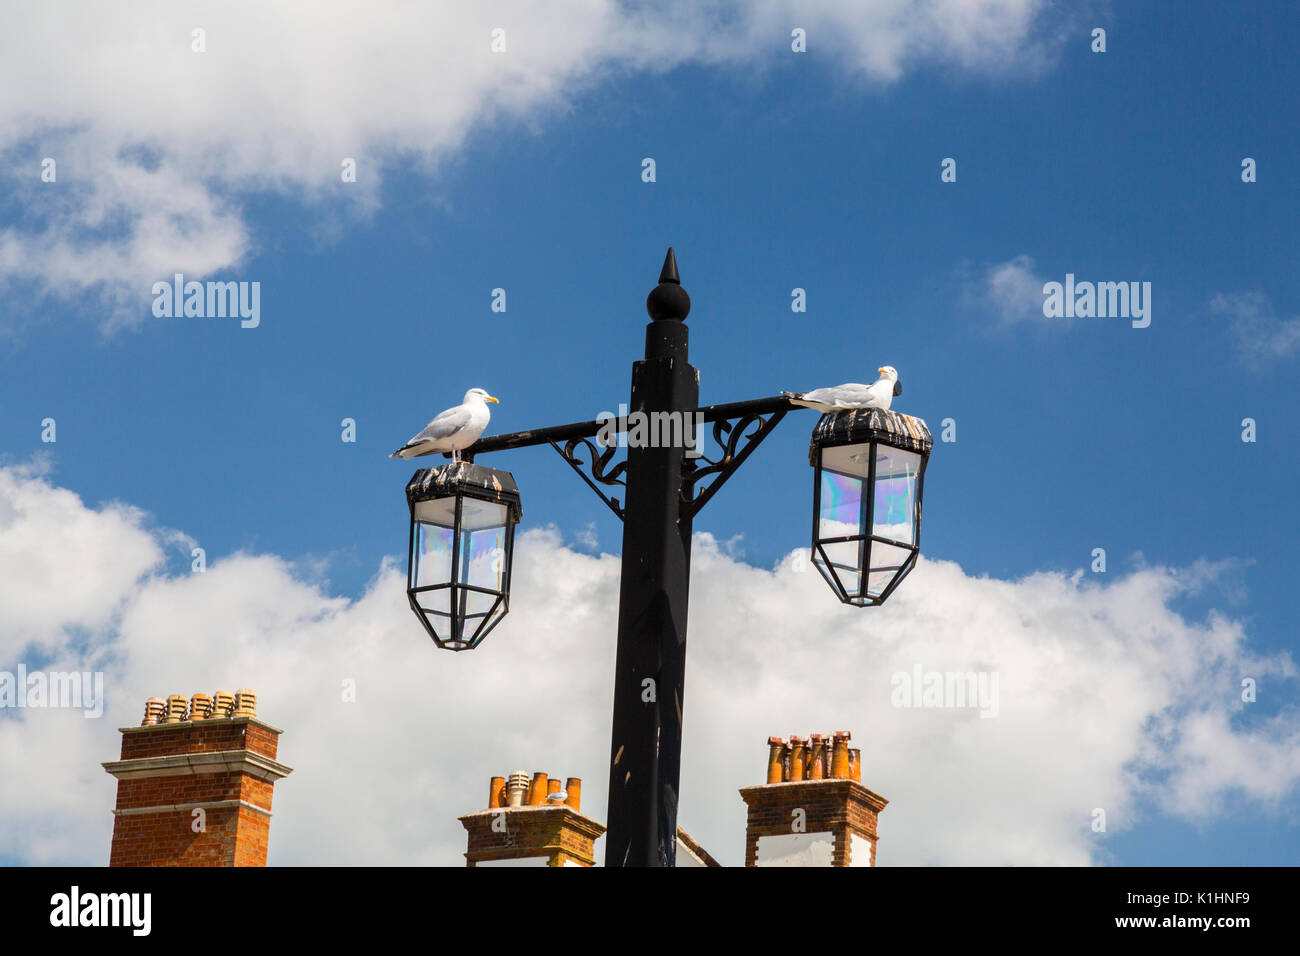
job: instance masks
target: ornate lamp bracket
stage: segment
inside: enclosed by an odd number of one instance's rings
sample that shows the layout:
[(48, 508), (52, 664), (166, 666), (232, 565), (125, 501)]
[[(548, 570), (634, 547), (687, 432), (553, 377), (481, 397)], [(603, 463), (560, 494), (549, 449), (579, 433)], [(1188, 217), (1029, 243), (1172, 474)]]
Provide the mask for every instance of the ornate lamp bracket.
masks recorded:
[(693, 518), (776, 426), (786, 414), (787, 408), (778, 408), (768, 413), (752, 412), (714, 420), (711, 431), (713, 440), (718, 448), (713, 457), (703, 456), (696, 459), (686, 459), (683, 468), (682, 495), (687, 513)]

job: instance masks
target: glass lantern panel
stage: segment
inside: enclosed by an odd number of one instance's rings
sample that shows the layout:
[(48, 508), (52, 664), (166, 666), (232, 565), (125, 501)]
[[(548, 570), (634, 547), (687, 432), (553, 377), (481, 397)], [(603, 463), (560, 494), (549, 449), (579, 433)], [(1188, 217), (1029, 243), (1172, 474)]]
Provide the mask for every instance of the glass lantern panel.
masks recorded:
[(876, 449), (876, 465), (873, 510), (873, 534), (908, 545), (915, 544), (916, 496), (920, 463), (920, 454), (881, 445)]
[(484, 501), (469, 497), (463, 497), (461, 509), (461, 527), (463, 531), (479, 531), (491, 528), (503, 528), (507, 521), (507, 507), (504, 503)]
[(441, 621), (440, 633), (446, 629), (446, 624), (451, 612), (451, 588), (445, 587), (427, 591), (418, 592), (414, 595), (417, 605), (424, 611), (431, 621)]
[(506, 529), (502, 527), (491, 527), (475, 531), (463, 531), (460, 538), (461, 548), (458, 565), (458, 583), (467, 584), (497, 592), (501, 591), (504, 583)]
[(477, 626), (477, 620), (490, 612), (498, 599), (499, 595), (494, 593), (487, 593), (466, 588), (456, 588), (457, 613), (466, 620), (466, 632), (470, 634)]
[(867, 595), (872, 598), (879, 597), (888, 586), (893, 579), (897, 572), (892, 570), (887, 571), (873, 571), (867, 575)]
[(414, 588), (451, 583), (451, 562), (453, 547), (453, 529), (449, 526), (417, 521), (413, 545), (411, 582)]
[(864, 480), (858, 477), (823, 469), (821, 475), (819, 527), (818, 535), (820, 539), (866, 534), (866, 530), (862, 526), (864, 520), (863, 499)]
[(871, 442), (858, 444), (823, 447), (821, 451), (821, 465), (823, 469), (828, 469), (847, 475), (860, 477), (864, 479), (868, 476), (873, 445)]
[[(860, 567), (861, 541), (852, 541), (826, 544), (820, 545), (831, 565), (831, 569), (849, 596), (860, 591)], [(821, 560), (820, 554), (814, 552), (814, 560)]]
[(906, 563), (912, 552), (908, 549), (878, 541), (872, 541), (869, 562), (871, 571), (887, 571), (892, 574)]
[(414, 515), (416, 520), (441, 527), (452, 528), (454, 524), (456, 496), (452, 495), (440, 498), (416, 501), (414, 507)]
[(478, 626), (474, 636), (475, 641), (481, 640), (506, 614), (506, 604), (503, 600), (495, 610), (489, 613)]
[(435, 635), (438, 640), (446, 640), (449, 633), (449, 619), (430, 613), (425, 613), (423, 616), (427, 628)]

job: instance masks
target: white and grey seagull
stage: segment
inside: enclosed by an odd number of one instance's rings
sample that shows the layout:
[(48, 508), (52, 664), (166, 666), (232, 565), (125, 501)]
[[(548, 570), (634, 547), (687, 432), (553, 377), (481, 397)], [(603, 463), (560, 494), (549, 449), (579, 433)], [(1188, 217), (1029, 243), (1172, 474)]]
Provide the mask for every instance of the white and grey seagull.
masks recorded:
[(464, 396), (463, 403), (440, 413), (421, 431), (389, 457), (406, 459), (441, 452), (451, 451), (453, 461), (459, 461), (459, 453), (470, 446), (480, 437), (490, 421), (490, 412), (486, 403), (499, 403), (497, 399), (481, 388), (476, 387), (469, 390)]
[(849, 383), (833, 387), (820, 388), (805, 393), (782, 392), (792, 403), (824, 412), (837, 412), (846, 410), (878, 408), (889, 411), (893, 397), (902, 393), (897, 371), (891, 366), (883, 366), (878, 369), (880, 379), (870, 385)]

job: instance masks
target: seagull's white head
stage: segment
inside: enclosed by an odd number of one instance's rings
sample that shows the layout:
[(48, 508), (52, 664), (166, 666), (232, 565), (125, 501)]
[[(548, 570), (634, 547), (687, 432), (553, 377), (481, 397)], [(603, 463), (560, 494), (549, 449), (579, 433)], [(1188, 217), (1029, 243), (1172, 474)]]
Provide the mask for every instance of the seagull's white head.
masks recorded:
[(499, 403), (499, 399), (492, 396), (485, 390), (481, 388), (476, 387), (469, 390), (465, 395), (463, 401), (466, 404), (473, 402)]
[(891, 366), (883, 366), (877, 369), (883, 378), (893, 381), (897, 381), (898, 377), (897, 370)]

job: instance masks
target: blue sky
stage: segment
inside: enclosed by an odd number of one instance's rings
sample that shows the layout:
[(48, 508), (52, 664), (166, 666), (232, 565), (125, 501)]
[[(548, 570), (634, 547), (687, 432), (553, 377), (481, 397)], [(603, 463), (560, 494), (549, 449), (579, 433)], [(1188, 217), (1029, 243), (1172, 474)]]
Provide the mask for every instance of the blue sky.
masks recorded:
[[(691, 352), (705, 404), (873, 378), (878, 364), (896, 365), (905, 389), (894, 406), (931, 424), (955, 419), (957, 441), (936, 444), (927, 475), (923, 552), (996, 580), (1089, 568), (1093, 548), (1106, 548), (1109, 577), (1151, 566), (1223, 565), (1204, 589), (1175, 599), (1189, 621), (1216, 611), (1242, 623), (1255, 653), (1293, 652), (1300, 621), (1294, 598), (1300, 289), (1296, 279), (1296, 47), (1300, 16), (1285, 3), (1232, 6), (1198, 2), (1039, 9), (1026, 35), (1045, 52), (991, 65), (922, 59), (892, 79), (830, 54), (815, 30), (802, 56), (777, 32), (757, 46), (756, 66), (698, 61), (650, 71), (629, 66), (582, 77), (559, 99), (481, 114), (455, 145), (432, 151), (358, 147), (359, 184), (330, 183), (328, 170), (306, 186), (212, 179), (210, 193), (247, 228), (247, 254), (194, 277), (260, 281), (261, 326), (244, 330), (232, 319), (154, 319), (148, 281), (77, 285), (11, 271), (0, 324), (0, 447), (8, 464), (48, 455), (50, 481), (95, 505), (115, 499), (148, 511), (153, 527), (181, 529), (215, 561), (240, 552), (282, 555), (333, 595), (357, 600), (407, 539), (403, 487), (412, 467), (386, 455), (472, 385), (500, 396), (488, 434), (591, 418), (627, 399), (630, 364), (642, 348), (645, 297), (671, 244), (692, 299)], [(806, 542), (812, 483), (805, 452), (815, 413), (792, 413), (696, 521), (746, 563), (769, 569)], [(1138, 794), (1144, 825), (1106, 840), (1104, 863), (1295, 863), (1300, 845), (1294, 788), (1266, 807), (1230, 791), (1219, 816), (1201, 829)], [(619, 524), (548, 448), (484, 458), (519, 479), (527, 528), (554, 526), (574, 551), (618, 552)], [(1044, 319), (1030, 291), (1071, 272), (1081, 280), (1151, 282), (1151, 327), (1114, 318)], [(1, 228), (31, 245), (50, 214), (34, 169), (57, 135), (36, 123), (10, 138), (4, 161), (25, 167), (0, 192)], [(1260, 699), (1235, 720), (1242, 731), (1296, 711), (1293, 681), (1261, 682)], [(165, 573), (188, 570), (189, 542), (171, 543)], [(1020, 284), (999, 293), (988, 281), (1000, 266)], [(1107, 52), (1090, 52), (1091, 27), (1107, 28)], [(942, 158), (957, 159), (957, 182), (940, 183)], [(807, 313), (790, 311), (792, 288), (807, 289)], [(340, 442), (341, 419), (356, 419), (357, 443)], [(57, 420), (57, 443), (42, 445), (40, 422)], [(1242, 158), (1257, 160), (1258, 182), (1241, 182)], [(655, 158), (657, 182), (641, 182), (642, 158)], [(507, 312), (489, 310), (495, 287), (507, 290)], [(1257, 421), (1258, 441), (1242, 442), (1242, 419)], [(67, 164), (68, 189), (91, 171)]]

